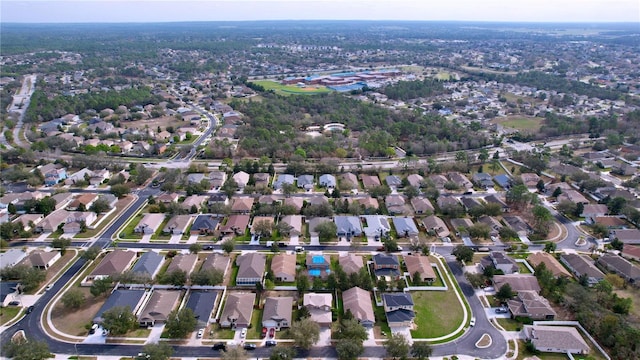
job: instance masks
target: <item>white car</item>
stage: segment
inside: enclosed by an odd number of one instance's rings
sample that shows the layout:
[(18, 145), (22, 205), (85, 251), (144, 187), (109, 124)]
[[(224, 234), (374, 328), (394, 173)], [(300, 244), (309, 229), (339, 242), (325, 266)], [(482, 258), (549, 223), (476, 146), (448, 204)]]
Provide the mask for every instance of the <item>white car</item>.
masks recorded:
[(247, 329), (245, 328), (243, 328), (240, 334), (241, 339), (242, 338), (245, 338), (246, 337)]
[(471, 327), (475, 326), (476, 320), (475, 316), (474, 318), (473, 316), (470, 321), (470, 322), (469, 326)]
[(197, 338), (202, 338), (204, 333), (204, 329), (200, 329), (197, 334)]

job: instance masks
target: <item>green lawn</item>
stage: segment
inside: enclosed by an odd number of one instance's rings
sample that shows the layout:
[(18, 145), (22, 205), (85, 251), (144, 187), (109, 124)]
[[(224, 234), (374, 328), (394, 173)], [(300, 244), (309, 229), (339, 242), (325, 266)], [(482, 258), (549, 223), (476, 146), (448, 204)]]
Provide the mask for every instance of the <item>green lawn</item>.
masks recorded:
[(309, 95), (327, 93), (331, 91), (331, 90), (323, 86), (319, 86), (299, 87), (295, 85), (284, 85), (274, 81), (268, 80), (256, 80), (251, 82), (262, 86), (267, 90), (273, 90), (277, 93), (283, 95), (288, 95), (292, 94), (299, 95)]
[(518, 331), (522, 329), (523, 325), (519, 322), (513, 319), (509, 318), (496, 318), (496, 321), (507, 331)]
[(136, 233), (134, 231), (135, 228), (140, 221), (142, 219), (143, 215), (142, 213), (138, 213), (134, 218), (130, 220), (123, 230), (120, 235), (121, 238), (126, 239), (142, 239), (142, 234)]
[(390, 328), (386, 320), (386, 316), (385, 314), (384, 307), (383, 306), (377, 307), (379, 306), (374, 306), (374, 313), (376, 321), (375, 324), (376, 327), (380, 327), (381, 331), (386, 333), (387, 334), (391, 334)]
[(258, 309), (253, 311), (251, 323), (251, 327), (248, 330), (246, 336), (247, 339), (261, 339), (262, 321), (263, 309)]
[(544, 119), (540, 118), (533, 118), (519, 117), (517, 118), (512, 118), (502, 121), (498, 121), (501, 125), (519, 130), (531, 131), (535, 131), (539, 130), (541, 126)]
[(16, 316), (22, 309), (22, 307), (16, 306), (10, 306), (8, 307), (1, 307), (0, 310), (0, 325), (3, 325)]
[(454, 290), (451, 288), (447, 291), (426, 291), (412, 292), (414, 304), (414, 310), (416, 314), (415, 323), (418, 329), (411, 331), (413, 338), (433, 338), (443, 336), (454, 332), (463, 321), (463, 310), (455, 294)]
[(523, 263), (519, 262), (518, 263), (519, 269), (519, 273), (524, 274), (531, 274), (531, 272)]

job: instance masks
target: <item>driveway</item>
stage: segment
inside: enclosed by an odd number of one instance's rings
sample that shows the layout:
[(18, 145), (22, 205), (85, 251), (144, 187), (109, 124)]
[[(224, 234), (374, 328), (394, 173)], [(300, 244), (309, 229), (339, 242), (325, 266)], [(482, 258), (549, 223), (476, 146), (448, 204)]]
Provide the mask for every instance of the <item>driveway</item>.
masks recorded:
[(314, 345), (317, 346), (330, 346), (331, 344), (331, 329), (328, 327), (321, 327), (320, 329), (319, 338), (318, 342)]
[(182, 234), (173, 234), (170, 239), (169, 242), (171, 244), (176, 244), (180, 243), (181, 237), (182, 239)]
[(368, 346), (377, 346), (375, 338), (375, 336), (373, 328), (366, 328), (368, 336), (367, 340), (364, 341), (363, 344), (365, 347)]
[(196, 243), (198, 239), (198, 235), (191, 235), (187, 241), (187, 244), (191, 244)]
[(299, 236), (297, 235), (291, 235), (290, 237), (289, 246), (295, 246), (300, 245), (299, 240)]
[(394, 334), (402, 334), (410, 345), (413, 343), (412, 334), (411, 336), (410, 328), (406, 326), (402, 326), (404, 327), (390, 327), (391, 333)]
[(158, 343), (160, 339), (162, 333), (164, 329), (164, 324), (155, 324), (151, 329), (151, 331), (145, 343)]
[(315, 246), (320, 246), (319, 236), (310, 236), (310, 244), (308, 245)]
[(143, 234), (141, 241), (140, 239), (140, 243), (149, 243), (152, 235), (154, 234), (145, 234), (144, 236)]

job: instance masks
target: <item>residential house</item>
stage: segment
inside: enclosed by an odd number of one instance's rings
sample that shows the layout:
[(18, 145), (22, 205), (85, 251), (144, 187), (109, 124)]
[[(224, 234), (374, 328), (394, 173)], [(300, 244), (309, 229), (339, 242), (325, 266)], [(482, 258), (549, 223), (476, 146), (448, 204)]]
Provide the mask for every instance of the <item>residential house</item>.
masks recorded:
[(149, 251), (142, 254), (134, 265), (131, 271), (136, 275), (147, 276), (151, 279), (155, 278), (162, 266), (164, 262), (164, 257), (156, 252), (152, 251)]
[(640, 246), (626, 245), (625, 245), (620, 255), (628, 259), (634, 260), (636, 261), (640, 261)]
[(561, 254), (560, 260), (574, 275), (578, 279), (586, 275), (588, 285), (592, 286), (604, 279), (605, 275), (597, 268), (592, 260), (579, 254), (572, 253), (570, 254)]
[(235, 260), (238, 266), (238, 270), (236, 278), (236, 285), (241, 286), (255, 286), (256, 283), (261, 283), (265, 272), (266, 258), (265, 254), (259, 253), (246, 253), (238, 256)]
[(364, 262), (362, 256), (351, 253), (347, 253), (347, 254), (339, 257), (338, 261), (341, 268), (346, 274), (359, 273), (360, 269), (364, 268)]
[(284, 199), (284, 205), (289, 206), (291, 206), (297, 210), (297, 212), (300, 212), (304, 204), (304, 199), (300, 197), (289, 197)]
[(511, 229), (517, 232), (521, 236), (526, 236), (532, 232), (532, 228), (519, 216), (503, 216), (503, 219)]
[(172, 258), (171, 262), (167, 268), (165, 273), (171, 273), (176, 271), (180, 271), (184, 272), (188, 276), (193, 270), (198, 260), (198, 254), (178, 254)]
[(505, 201), (501, 199), (501, 198), (494, 194), (492, 194), (485, 197), (484, 200), (486, 203), (490, 203), (497, 204), (501, 207), (502, 212), (506, 212), (509, 211), (509, 208)]
[(251, 234), (256, 234), (256, 233), (253, 229), (257, 224), (264, 223), (269, 225), (270, 229), (273, 229), (274, 221), (274, 220), (273, 216), (255, 216), (252, 223), (251, 228)]
[(440, 209), (441, 210), (445, 211), (449, 209), (457, 208), (461, 208), (462, 206), (458, 199), (454, 197), (448, 196), (440, 196), (436, 201), (437, 204)]
[(229, 199), (226, 194), (220, 192), (216, 192), (218, 193), (211, 194), (207, 200), (207, 205), (211, 206), (212, 205), (216, 204), (227, 205), (229, 204)]
[(611, 172), (615, 174), (618, 174), (624, 176), (631, 176), (636, 174), (637, 170), (637, 168), (632, 164), (622, 161), (617, 161), (613, 164)]
[(254, 173), (253, 176), (254, 186), (257, 188), (267, 188), (269, 185), (270, 178), (270, 174), (268, 173)]
[(250, 215), (243, 215), (235, 214), (229, 216), (225, 225), (221, 226), (220, 231), (221, 234), (227, 235), (231, 234), (240, 235), (244, 234), (249, 224), (250, 219)]
[(74, 211), (76, 210), (81, 211), (85, 211), (89, 209), (98, 198), (98, 195), (94, 193), (84, 193), (79, 195), (67, 205), (67, 210)]
[(581, 193), (577, 191), (572, 189), (570, 189), (563, 191), (557, 198), (557, 202), (559, 203), (564, 201), (568, 201), (576, 204), (581, 203), (585, 205), (589, 204), (589, 200), (584, 197)]
[(414, 197), (410, 201), (416, 215), (430, 215), (434, 213), (435, 209), (429, 200), (429, 199), (422, 197)]
[(156, 197), (157, 202), (160, 202), (165, 204), (176, 203), (178, 202), (180, 196), (178, 193), (172, 192), (174, 193), (164, 193)]
[(464, 175), (458, 172), (451, 172), (447, 174), (450, 180), (451, 181), (455, 183), (462, 189), (466, 189), (468, 190), (473, 188), (473, 183)]
[(293, 175), (289, 174), (279, 174), (273, 184), (273, 188), (276, 190), (283, 189), (281, 188), (285, 185), (283, 184), (293, 185), (295, 181), (295, 177)]
[(189, 224), (191, 221), (191, 215), (174, 215), (166, 224), (161, 232), (173, 235), (177, 235), (185, 233)]
[(488, 256), (482, 259), (481, 263), (484, 268), (488, 266), (493, 266), (495, 269), (500, 270), (505, 274), (511, 274), (519, 272), (519, 266), (517, 262), (513, 259), (503, 252), (495, 251), (491, 251)]
[(149, 213), (145, 214), (138, 224), (134, 229), (134, 232), (138, 233), (149, 234), (154, 234), (158, 229), (162, 223), (165, 219), (165, 214), (157, 213)]
[(490, 236), (497, 238), (499, 235), (499, 231), (503, 226), (496, 218), (491, 216), (484, 215), (478, 218), (478, 223), (481, 223), (487, 225), (490, 229)]
[(360, 218), (364, 220), (365, 224), (363, 231), (366, 237), (370, 238), (375, 237), (379, 238), (384, 236), (390, 232), (391, 228), (388, 221), (386, 216), (380, 215), (362, 215)]
[[(12, 222), (16, 223), (20, 222), (22, 225), (24, 230), (27, 231), (31, 230), (35, 230), (37, 224), (38, 225), (44, 218), (45, 217), (41, 214), (22, 214)], [(0, 221), (0, 223), (4, 222), (6, 221)], [(7, 217), (7, 221), (8, 223), (8, 219)]]
[(393, 217), (392, 219), (396, 232), (399, 237), (411, 237), (418, 236), (419, 232), (413, 219), (413, 217)]
[(303, 296), (303, 306), (307, 308), (310, 314), (310, 320), (322, 326), (322, 327), (331, 326), (332, 322), (332, 294), (328, 293), (305, 293)]
[(38, 269), (46, 270), (62, 257), (59, 251), (49, 251), (35, 250), (28, 254), (19, 264), (24, 265)]
[(292, 319), (293, 297), (267, 297), (263, 307), (262, 326), (268, 328), (275, 328), (277, 332), (283, 328), (291, 327)]
[(191, 291), (185, 306), (185, 308), (191, 309), (197, 321), (197, 328), (204, 328), (208, 326), (211, 315), (219, 293), (215, 291)]
[(239, 171), (233, 175), (233, 179), (236, 183), (238, 187), (239, 191), (245, 188), (250, 179), (250, 175), (247, 173), (243, 171)]
[(512, 184), (512, 180), (511, 179), (508, 175), (504, 174), (499, 174), (495, 176), (494, 175), (493, 179), (499, 186), (506, 190), (509, 190)]
[(399, 214), (404, 214), (406, 210), (405, 205), (405, 198), (401, 195), (395, 194), (393, 195), (387, 195), (385, 198), (385, 204), (387, 208), (388, 213), (392, 215)]
[(27, 256), (26, 252), (20, 249), (9, 249), (8, 251), (0, 253), (0, 269), (2, 269), (15, 266), (23, 260)]
[(282, 197), (278, 195), (268, 194), (266, 195), (261, 195), (258, 199), (258, 203), (262, 205), (273, 205), (282, 202)]
[(139, 326), (146, 327), (153, 326), (157, 323), (164, 323), (167, 319), (171, 311), (178, 305), (181, 295), (181, 291), (167, 290), (154, 290), (149, 300), (138, 318)]
[(342, 292), (343, 307), (345, 312), (350, 312), (354, 318), (358, 320), (360, 324), (366, 328), (372, 328), (375, 323), (375, 317), (371, 300), (371, 295), (369, 291), (356, 287), (354, 287)]
[(318, 232), (316, 230), (317, 226), (323, 223), (333, 221), (329, 218), (323, 217), (317, 217), (313, 218), (308, 218), (306, 219), (308, 226), (310, 237), (316, 237), (318, 236)]
[(401, 186), (402, 185), (402, 181), (399, 176), (393, 175), (389, 175), (385, 177), (385, 183), (391, 188), (397, 188)]
[(495, 287), (497, 292), (504, 284), (509, 284), (513, 292), (526, 291), (534, 291), (539, 293), (541, 289), (536, 277), (531, 274), (510, 274), (506, 275), (494, 275), (493, 280)]
[(334, 221), (337, 227), (337, 236), (342, 237), (348, 237), (346, 238), (361, 236), (362, 232), (361, 224), (359, 218), (355, 216), (335, 216)]
[(352, 173), (345, 173), (340, 175), (340, 180), (342, 185), (346, 184), (350, 184), (350, 188), (353, 190), (357, 190), (359, 187), (358, 179), (356, 175)]
[(326, 196), (322, 195), (313, 195), (305, 199), (305, 202), (309, 205), (327, 205), (329, 204), (329, 200)]
[(543, 352), (550, 352), (566, 354), (566, 353), (581, 354), (588, 354), (590, 350), (590, 346), (579, 333), (577, 329), (573, 327), (563, 326), (531, 325), (524, 325), (523, 332), (527, 341), (531, 341), (536, 350)]
[(608, 212), (608, 207), (603, 204), (588, 204), (584, 206), (581, 216), (583, 216), (586, 222), (590, 224), (594, 224), (596, 217), (601, 217), (605, 216)]
[(123, 250), (117, 249), (106, 254), (102, 260), (87, 277), (88, 282), (89, 281), (111, 277), (118, 275), (126, 271), (133, 263), (137, 259), (137, 254), (133, 251)]
[(210, 253), (205, 259), (202, 265), (201, 270), (215, 270), (219, 271), (223, 274), (226, 274), (230, 261), (229, 257), (219, 253)]
[(377, 187), (381, 185), (380, 181), (377, 175), (373, 175), (361, 174), (360, 177), (361, 180), (365, 189), (369, 190), (373, 188)]
[(424, 226), (428, 234), (441, 238), (450, 236), (450, 232), (444, 221), (438, 217), (434, 215), (430, 215), (422, 220)]
[(197, 212), (199, 212), (203, 204), (207, 201), (209, 197), (205, 195), (191, 195), (184, 199), (184, 200), (181, 205), (182, 209), (184, 209), (188, 211), (193, 212), (195, 206), (196, 213)]
[(92, 185), (98, 185), (103, 183), (111, 177), (111, 174), (109, 170), (105, 169), (103, 169), (99, 170), (93, 171), (93, 173), (90, 179), (89, 178), (89, 183)]
[(554, 320), (556, 313), (548, 301), (548, 300), (541, 296), (535, 291), (519, 291), (515, 297), (507, 301), (507, 305), (513, 317), (527, 317), (533, 320)]
[(410, 293), (386, 293), (382, 294), (382, 298), (387, 319), (388, 325), (391, 327), (403, 327), (412, 326), (415, 315), (413, 309), (414, 303)]
[(234, 198), (231, 208), (231, 212), (238, 214), (249, 214), (253, 207), (254, 201), (253, 197), (244, 196), (242, 197), (238, 197)]
[(414, 255), (404, 255), (404, 262), (410, 277), (415, 282), (415, 275), (418, 274), (420, 278), (418, 279), (422, 282), (433, 283), (436, 279), (436, 275), (434, 270), (429, 260), (428, 256)]
[(57, 210), (61, 209), (66, 208), (69, 203), (74, 200), (74, 194), (69, 192), (62, 192), (64, 193), (59, 193), (51, 196), (56, 202), (55, 210), (56, 209)]
[(280, 220), (280, 224), (287, 226), (289, 236), (298, 236), (302, 235), (302, 227), (303, 217), (300, 215), (286, 215)]
[(627, 246), (628, 244), (635, 245), (640, 244), (640, 230), (636, 229), (611, 229), (609, 237), (612, 241), (615, 238), (622, 242)]
[(572, 276), (561, 263), (552, 255), (546, 252), (537, 252), (529, 255), (527, 260), (531, 266), (536, 267), (543, 263), (544, 263), (547, 270), (551, 271), (554, 277), (564, 277), (568, 278)]
[(541, 179), (538, 174), (532, 173), (521, 173), (520, 177), (524, 185), (528, 188), (534, 190), (532, 189), (537, 189), (537, 185), (540, 179)]
[(199, 214), (195, 219), (190, 229), (190, 235), (210, 235), (214, 233), (218, 228), (221, 219), (218, 217), (211, 214)]
[(455, 219), (450, 219), (451, 229), (451, 230), (456, 232), (456, 236), (463, 236), (462, 234), (466, 235), (468, 230), (472, 225), (473, 227), (473, 223), (470, 219), (466, 218), (453, 218)]
[(627, 222), (623, 219), (619, 217), (615, 216), (596, 216), (593, 220), (594, 224), (598, 224), (605, 227), (609, 230), (616, 229), (623, 229), (627, 227)]
[(640, 267), (634, 264), (620, 256), (608, 253), (601, 256), (597, 259), (596, 263), (608, 271), (616, 274), (620, 276), (627, 282), (631, 284), (636, 284), (640, 283)]
[(226, 173), (222, 171), (214, 170), (209, 175), (209, 179), (210, 185), (213, 190), (219, 190), (225, 182), (226, 180)]
[(276, 282), (294, 282), (296, 274), (296, 255), (289, 253), (279, 253), (273, 256), (271, 264), (271, 272)]
[(109, 209), (111, 209), (115, 207), (118, 201), (118, 198), (112, 194), (101, 194), (98, 196), (98, 200), (103, 201), (108, 205)]
[(307, 269), (308, 274), (313, 277), (321, 277), (323, 278), (330, 274), (330, 266), (331, 264), (329, 256), (325, 255), (319, 255), (309, 254), (306, 256), (306, 260), (305, 264)]
[[(6, 306), (18, 296), (19, 296), (18, 292), (18, 288), (19, 282), (14, 282), (2, 281), (0, 284), (0, 306)], [(0, 265), (1, 267), (1, 262)]]
[(484, 206), (477, 198), (471, 197), (461, 197), (460, 200), (466, 212), (470, 212), (472, 209), (481, 208)]
[(398, 278), (401, 274), (399, 261), (395, 255), (388, 254), (382, 253), (378, 253), (373, 256), (373, 263), (374, 273), (376, 277), (388, 277), (392, 279)]
[(487, 173), (475, 173), (472, 178), (473, 182), (477, 186), (486, 190), (494, 187), (494, 184), (493, 179), (491, 175)]
[(205, 175), (201, 173), (191, 173), (187, 175), (187, 182), (190, 184), (197, 184), (201, 183), (202, 180), (205, 180)]
[(443, 190), (445, 184), (450, 181), (443, 175), (438, 174), (434, 174), (429, 176), (430, 181), (433, 182), (433, 183), (438, 190)]
[(379, 204), (377, 199), (370, 196), (361, 196), (363, 197), (354, 198), (356, 199), (349, 197), (350, 201), (357, 201), (364, 210), (365, 215), (366, 214), (372, 214), (376, 212), (379, 208)]
[(45, 232), (53, 232), (57, 231), (59, 225), (63, 225), (66, 223), (69, 216), (69, 212), (63, 209), (61, 209), (53, 212), (48, 215), (41, 221), (36, 225), (35, 230), (40, 233)]
[(410, 186), (412, 186), (416, 188), (420, 188), (422, 186), (424, 179), (421, 175), (417, 174), (411, 174), (407, 176), (407, 182), (408, 182)]
[(248, 328), (251, 323), (251, 314), (253, 314), (253, 306), (256, 300), (256, 294), (252, 293), (229, 293), (225, 302), (224, 309), (221, 314), (219, 322), (221, 327), (234, 329), (239, 328)]
[(102, 314), (116, 307), (129, 307), (131, 314), (136, 314), (144, 303), (145, 290), (135, 289), (137, 290), (129, 289), (117, 289), (112, 292), (96, 314), (93, 320), (93, 324), (101, 324), (103, 320)]
[(315, 176), (306, 174), (304, 175), (299, 175), (297, 179), (297, 186), (298, 188), (302, 188), (309, 191), (313, 189), (314, 185), (314, 177)]
[(337, 185), (336, 177), (334, 175), (330, 174), (324, 174), (319, 177), (319, 186), (327, 188), (335, 188)]

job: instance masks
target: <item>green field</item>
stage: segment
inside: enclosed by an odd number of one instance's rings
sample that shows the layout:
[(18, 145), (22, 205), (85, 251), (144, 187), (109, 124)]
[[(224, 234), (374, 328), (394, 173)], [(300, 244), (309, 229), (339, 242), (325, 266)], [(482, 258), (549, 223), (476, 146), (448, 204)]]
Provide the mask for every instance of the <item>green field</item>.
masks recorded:
[(538, 131), (542, 124), (543, 118), (509, 118), (511, 119), (495, 121), (503, 126), (523, 131)]
[(279, 82), (267, 80), (257, 80), (252, 82), (265, 88), (265, 90), (273, 90), (277, 93), (283, 95), (289, 95), (293, 94), (298, 95), (312, 95), (317, 94), (328, 93), (332, 90), (320, 85), (314, 85), (305, 87), (301, 87), (294, 85), (284, 85), (279, 83)]

